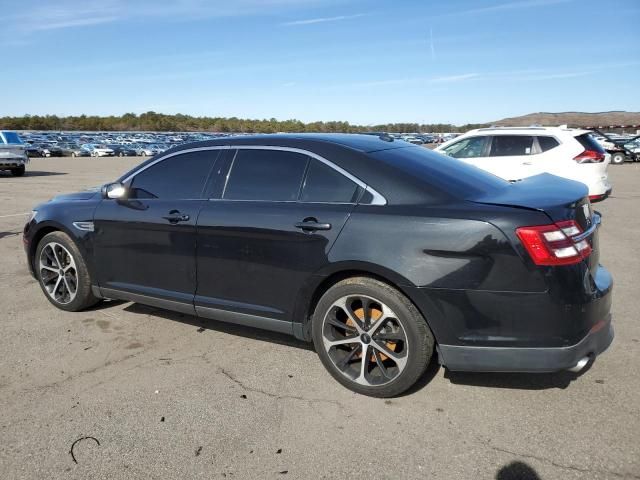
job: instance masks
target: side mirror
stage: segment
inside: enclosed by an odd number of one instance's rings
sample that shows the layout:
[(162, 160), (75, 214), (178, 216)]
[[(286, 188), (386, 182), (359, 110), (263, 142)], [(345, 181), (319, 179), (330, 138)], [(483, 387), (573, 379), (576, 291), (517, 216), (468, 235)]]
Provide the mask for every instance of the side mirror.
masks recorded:
[(127, 190), (125, 186), (121, 183), (117, 182), (113, 183), (107, 184), (102, 187), (102, 194), (103, 198), (110, 199), (122, 199), (125, 197)]

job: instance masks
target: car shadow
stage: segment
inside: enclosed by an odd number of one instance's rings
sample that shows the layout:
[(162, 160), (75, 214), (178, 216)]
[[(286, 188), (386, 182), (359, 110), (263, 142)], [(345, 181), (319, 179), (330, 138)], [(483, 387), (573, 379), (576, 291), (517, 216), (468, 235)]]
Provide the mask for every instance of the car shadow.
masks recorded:
[(255, 340), (283, 345), (306, 350), (314, 351), (313, 344), (299, 340), (292, 336), (260, 329), (194, 316), (148, 306), (136, 303), (132, 303), (123, 309), (125, 312), (143, 315), (151, 315), (193, 326), (202, 331), (208, 330), (238, 336)]
[(35, 177), (54, 176), (67, 175), (67, 173), (65, 172), (56, 172), (40, 171), (36, 171), (28, 170), (28, 167), (27, 169), (24, 176), (29, 177)]
[(535, 469), (526, 463), (519, 461), (514, 461), (502, 467), (496, 474), (495, 479), (498, 480), (541, 480)]
[(21, 229), (20, 231), (0, 231), (0, 239), (13, 236), (18, 236), (22, 233)]
[(547, 373), (502, 373), (480, 372), (455, 372), (445, 369), (444, 377), (454, 384), (493, 388), (531, 390), (543, 390), (556, 388), (561, 389), (566, 389), (575, 380), (587, 372), (593, 364), (593, 358), (589, 362), (578, 374), (567, 370)]
[[(200, 333), (208, 330), (265, 342), (278, 344), (310, 351), (315, 351), (313, 343), (301, 341), (290, 335), (199, 317), (131, 302), (118, 300), (105, 300), (88, 310), (98, 310), (129, 303), (123, 310), (129, 313), (140, 315), (150, 315), (196, 327)], [(589, 370), (593, 364), (592, 358), (580, 373), (565, 371), (546, 373), (502, 373), (480, 372), (454, 372), (444, 368), (444, 378), (457, 385), (465, 385), (479, 387), (527, 390), (566, 389), (571, 383)], [(398, 396), (400, 397), (411, 395), (426, 387), (436, 376), (442, 368), (435, 353), (426, 370), (413, 386)]]

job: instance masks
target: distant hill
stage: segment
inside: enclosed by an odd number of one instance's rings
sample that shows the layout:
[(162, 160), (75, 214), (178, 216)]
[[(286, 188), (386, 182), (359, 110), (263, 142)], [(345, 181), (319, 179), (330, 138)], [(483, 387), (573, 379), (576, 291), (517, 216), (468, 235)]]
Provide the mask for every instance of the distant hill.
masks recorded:
[(621, 125), (629, 126), (634, 125), (640, 126), (640, 112), (613, 111), (605, 112), (588, 113), (584, 112), (560, 112), (556, 113), (544, 112), (533, 113), (521, 116), (508, 118), (489, 123), (492, 125), (503, 126), (528, 126), (536, 124), (547, 126), (554, 126), (566, 124), (571, 127), (591, 127)]

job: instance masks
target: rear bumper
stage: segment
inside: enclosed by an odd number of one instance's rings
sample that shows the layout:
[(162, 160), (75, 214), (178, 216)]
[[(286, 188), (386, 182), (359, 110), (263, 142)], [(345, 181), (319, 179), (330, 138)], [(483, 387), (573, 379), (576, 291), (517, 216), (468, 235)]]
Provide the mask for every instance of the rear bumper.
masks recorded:
[(542, 348), (481, 347), (442, 345), (438, 346), (442, 365), (454, 371), (516, 372), (551, 372), (569, 369), (575, 366), (579, 361), (585, 357), (597, 356), (606, 350), (612, 342), (614, 333), (610, 315), (604, 320), (598, 322), (584, 338), (575, 345), (564, 347)]
[(596, 203), (604, 200), (609, 197), (612, 192), (612, 188), (610, 185), (607, 190), (606, 190), (604, 194), (589, 195), (589, 198), (592, 203)]

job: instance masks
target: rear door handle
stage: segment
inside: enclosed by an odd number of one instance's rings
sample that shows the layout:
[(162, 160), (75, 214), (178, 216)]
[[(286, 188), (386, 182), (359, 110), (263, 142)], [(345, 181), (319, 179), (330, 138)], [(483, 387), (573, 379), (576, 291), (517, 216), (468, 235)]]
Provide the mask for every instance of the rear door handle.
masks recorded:
[(171, 210), (168, 216), (161, 217), (164, 219), (170, 222), (171, 224), (175, 224), (179, 222), (184, 222), (189, 221), (190, 217), (189, 215), (185, 214), (181, 214), (179, 211), (175, 210)]
[(295, 227), (307, 232), (311, 232), (319, 230), (331, 230), (331, 223), (320, 223), (315, 220), (306, 220), (304, 221), (295, 223)]

